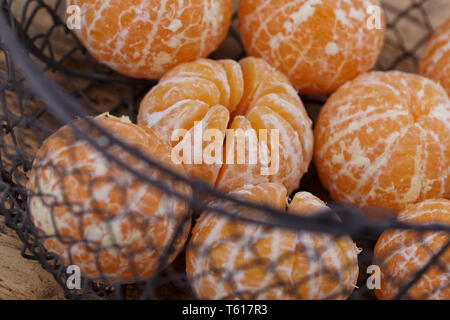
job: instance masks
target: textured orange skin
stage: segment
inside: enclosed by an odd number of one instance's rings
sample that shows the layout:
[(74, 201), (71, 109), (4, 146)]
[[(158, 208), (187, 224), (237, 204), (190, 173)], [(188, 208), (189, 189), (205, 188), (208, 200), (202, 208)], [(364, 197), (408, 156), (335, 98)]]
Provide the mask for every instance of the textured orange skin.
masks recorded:
[[(450, 239), (449, 234), (444, 232), (431, 232), (420, 234), (413, 231), (385, 231), (379, 239), (374, 250), (374, 264), (381, 267), (381, 288), (375, 291), (378, 299), (390, 299), (394, 298), (402, 286), (408, 283), (417, 272), (426, 265), (429, 260), (442, 249)], [(442, 270), (436, 265), (432, 266), (413, 286), (407, 293), (404, 298), (412, 299), (443, 300), (450, 300), (450, 273), (448, 269), (450, 264), (450, 250), (448, 250), (440, 257), (439, 262), (447, 271)], [(445, 199), (431, 199), (411, 206), (400, 213), (399, 220), (413, 224), (425, 224), (436, 223), (450, 225), (450, 201)]]
[[(233, 164), (226, 164), (226, 153), (225, 151), (223, 165), (199, 164), (185, 164), (186, 171), (194, 178), (201, 179), (225, 191), (235, 190), (246, 184), (255, 184), (269, 182), (283, 183), (290, 193), (298, 187), (300, 179), (307, 170), (312, 159), (313, 143), (312, 124), (298, 95), (286, 77), (263, 60), (249, 56), (238, 63), (231, 60), (216, 61), (205, 59), (179, 65), (165, 74), (158, 84), (142, 100), (139, 111), (138, 124), (149, 127), (159, 134), (162, 140), (175, 146), (180, 142), (170, 140), (175, 129), (184, 129), (192, 131), (195, 121), (201, 121), (204, 131), (209, 128), (218, 129), (225, 134), (225, 129), (250, 129), (259, 138), (260, 129), (277, 129), (280, 134), (280, 164), (278, 172), (273, 175), (261, 175), (261, 164), (238, 164), (236, 159)], [(238, 140), (236, 147), (242, 145)], [(227, 143), (223, 141), (224, 149)], [(270, 142), (266, 145), (270, 149)], [(203, 147), (208, 147), (206, 142)]]
[(263, 58), (288, 76), (295, 88), (303, 94), (321, 94), (332, 93), (340, 86), (358, 75), (371, 69), (375, 64), (381, 50), (385, 36), (384, 15), (382, 19), (383, 28), (370, 30), (367, 26), (369, 15), (365, 13), (368, 6), (378, 4), (377, 0), (362, 1), (358, 0), (345, 1), (341, 0), (321, 0), (317, 1), (305, 0), (241, 0), (239, 8), (239, 25), (242, 41), (246, 52), (250, 55)]
[(78, 5), (81, 9), (81, 30), (74, 29), (86, 47), (95, 58), (117, 71), (125, 75), (138, 78), (158, 79), (169, 69), (180, 63), (205, 57), (217, 49), (227, 34), (230, 25), (233, 6), (233, 0), (112, 0), (108, 1), (100, 0), (67, 0), (68, 5)]
[(419, 73), (436, 81), (441, 83), (441, 84), (450, 96), (450, 19), (440, 27), (436, 29), (432, 36), (425, 46), (421, 59), (419, 61)]
[[(358, 276), (357, 248), (349, 237), (335, 239), (326, 235), (277, 229), (267, 229), (259, 225), (255, 225), (228, 219), (223, 216), (203, 213), (195, 225), (186, 255), (187, 273), (194, 292), (200, 299), (259, 299), (280, 300), (303, 299), (346, 299), (351, 292)], [(264, 203), (280, 210), (286, 207), (286, 189), (280, 184), (263, 183), (257, 186), (248, 186), (230, 193), (234, 196), (256, 203)], [(288, 209), (291, 214), (310, 214), (326, 208), (324, 203), (309, 193), (299, 192), (294, 197)], [(213, 203), (227, 210), (248, 218), (265, 221), (264, 216), (248, 209), (238, 209), (227, 203)], [(271, 264), (275, 264), (274, 271), (270, 268)], [(317, 255), (313, 260), (309, 254)]]
[[(188, 214), (186, 204), (178, 200), (167, 198), (159, 191), (142, 182), (122, 168), (101, 156), (92, 146), (76, 137), (69, 126), (64, 126), (47, 139), (37, 153), (27, 186), (31, 193), (29, 203), (32, 221), (48, 237), (44, 241), (45, 248), (60, 255), (67, 264), (78, 265), (83, 273), (92, 278), (96, 278), (102, 275), (114, 279), (128, 282), (137, 277), (146, 278), (152, 275), (159, 262), (159, 257), (171, 239), (173, 232), (184, 216)], [(154, 157), (170, 166), (170, 148), (160, 141), (152, 131), (115, 118), (100, 117), (95, 118), (95, 122), (126, 143), (139, 149), (149, 157)], [(104, 147), (113, 156), (144, 175), (150, 175), (153, 179), (164, 178), (161, 174), (147, 166), (140, 160), (117, 147)], [(190, 226), (190, 218), (175, 246), (175, 250), (168, 260), (169, 264), (182, 248), (187, 237)], [(72, 123), (101, 144), (103, 138), (80, 119)], [(169, 184), (179, 192), (187, 196), (191, 194), (191, 188), (173, 181)], [(62, 241), (57, 237), (53, 223), (53, 217), (57, 227), (57, 233), (66, 238)], [(173, 169), (183, 173), (183, 167), (173, 165)], [(73, 245), (69, 246), (64, 242), (70, 239)], [(81, 239), (90, 241), (88, 245), (80, 241)], [(130, 254), (134, 253), (134, 264)], [(110, 247), (117, 243), (118, 248)], [(167, 207), (163, 210), (164, 201)]]
[(333, 94), (321, 110), (315, 130), (315, 162), (321, 182), (330, 192), (334, 200), (364, 206), (384, 207), (397, 212), (403, 209), (409, 204), (431, 198), (450, 197), (450, 101), (443, 88), (431, 80), (417, 75), (395, 72), (371, 72), (360, 76), (353, 81), (346, 84)]

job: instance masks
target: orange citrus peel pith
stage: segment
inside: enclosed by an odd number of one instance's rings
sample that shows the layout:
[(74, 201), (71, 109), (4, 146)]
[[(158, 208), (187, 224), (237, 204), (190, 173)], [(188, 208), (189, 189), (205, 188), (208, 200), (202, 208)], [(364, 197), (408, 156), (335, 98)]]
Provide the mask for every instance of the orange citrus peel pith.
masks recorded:
[(81, 9), (80, 29), (74, 30), (92, 55), (101, 62), (121, 73), (133, 77), (139, 78), (158, 79), (169, 69), (180, 63), (206, 57), (218, 48), (228, 31), (230, 25), (233, 6), (233, 0), (112, 0), (108, 1), (100, 0), (67, 0), (68, 6), (75, 5)]
[(386, 207), (397, 212), (403, 209), (409, 204), (419, 202), (426, 199), (450, 196), (450, 100), (441, 86), (431, 80), (420, 76), (398, 72), (372, 72), (361, 75), (353, 81), (347, 83), (333, 94), (321, 110), (315, 129), (315, 162), (321, 182), (330, 192), (333, 200), (364, 206)]
[(294, 87), (303, 94), (321, 94), (332, 93), (341, 85), (362, 73), (370, 70), (375, 64), (381, 51), (386, 31), (383, 12), (378, 0), (299, 0), (291, 1), (269, 0), (241, 0), (239, 7), (239, 27), (243, 45), (247, 54), (263, 58), (288, 76)]
[[(338, 239), (328, 235), (299, 231), (284, 230), (276, 228), (268, 229), (259, 224), (244, 223), (224, 216), (210, 213), (203, 213), (194, 228), (186, 255), (187, 273), (195, 294), (201, 299), (264, 299), (275, 300), (298, 299), (345, 299), (352, 292), (358, 276), (357, 249), (350, 237), (342, 237)], [(264, 203), (280, 210), (284, 210), (286, 203), (286, 188), (279, 184), (264, 183), (257, 186), (249, 186), (230, 192), (231, 195), (256, 203)], [(327, 208), (323, 202), (309, 193), (300, 191), (294, 196), (289, 208), (289, 214), (312, 214)], [(265, 219), (263, 215), (250, 209), (238, 209), (229, 203), (213, 202), (212, 206), (217, 206), (231, 213), (260, 221)]]
[(441, 84), (450, 96), (450, 19), (440, 27), (435, 30), (431, 38), (425, 46), (422, 56), (419, 61), (419, 73), (436, 81), (441, 83)]
[[(135, 156), (123, 150), (117, 145), (108, 143), (107, 139), (83, 120), (76, 120), (73, 124), (62, 127), (48, 138), (40, 148), (35, 159), (27, 187), (30, 191), (29, 204), (31, 218), (34, 224), (43, 232), (45, 248), (60, 255), (67, 265), (78, 265), (83, 273), (92, 278), (103, 277), (107, 279), (129, 281), (136, 278), (149, 278), (159, 264), (159, 260), (174, 235), (176, 229), (188, 214), (186, 203), (169, 196), (141, 180), (128, 171), (104, 156), (99, 150), (73, 133), (71, 125), (87, 134), (112, 156), (138, 172), (153, 179), (163, 179), (163, 174), (149, 166)], [(137, 126), (122, 119), (99, 116), (94, 121), (123, 142), (142, 151), (146, 156), (159, 159), (170, 165), (170, 148), (159, 140), (151, 130)], [(167, 260), (169, 264), (184, 246), (190, 227), (190, 219), (186, 219), (186, 224), (174, 247), (174, 251)], [(190, 187), (168, 178), (164, 178), (169, 187), (187, 196), (191, 194)], [(175, 171), (184, 172), (182, 166), (171, 166)]]
[[(378, 299), (392, 299), (399, 293), (400, 289), (407, 285), (412, 279), (429, 261), (435, 255), (450, 241), (449, 233), (443, 232), (432, 232), (420, 233), (413, 231), (396, 230), (384, 232), (379, 238), (374, 251), (374, 264), (379, 266), (381, 270), (381, 278), (380, 282), (381, 288), (375, 291)], [(439, 259), (438, 263), (431, 266), (407, 292), (403, 298), (410, 299), (450, 300), (450, 274), (448, 270), (450, 263), (450, 250), (446, 251)], [(399, 214), (399, 220), (406, 223), (422, 225), (436, 223), (450, 225), (450, 201), (445, 199), (432, 199), (410, 206)]]

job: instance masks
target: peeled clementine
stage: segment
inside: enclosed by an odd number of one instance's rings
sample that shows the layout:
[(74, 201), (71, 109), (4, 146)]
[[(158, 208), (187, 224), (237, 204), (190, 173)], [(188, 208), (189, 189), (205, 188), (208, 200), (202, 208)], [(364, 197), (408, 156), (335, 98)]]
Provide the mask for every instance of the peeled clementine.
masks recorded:
[(108, 1), (100, 0), (67, 0), (68, 6), (75, 5), (79, 7), (81, 15), (80, 29), (74, 29), (86, 47), (95, 58), (117, 71), (128, 76), (139, 78), (158, 79), (169, 69), (180, 63), (207, 56), (218, 48), (228, 31), (230, 25), (233, 6), (233, 0), (112, 0)]
[[(164, 180), (168, 187), (186, 196), (190, 196), (191, 191), (189, 187), (164, 176), (131, 153), (125, 152), (117, 145), (108, 142), (107, 138), (91, 127), (83, 120), (78, 120), (70, 125), (62, 127), (47, 139), (37, 153), (27, 186), (30, 191), (29, 200), (29, 208), (32, 221), (42, 232), (45, 248), (60, 255), (67, 265), (77, 265), (85, 275), (94, 278), (128, 281), (138, 278), (145, 278), (152, 275), (180, 224), (184, 223), (181, 234), (177, 239), (172, 253), (168, 256), (167, 263), (171, 262), (184, 245), (190, 228), (190, 219), (186, 203), (163, 193), (102, 154), (98, 148), (104, 149), (113, 157), (141, 175), (156, 180)], [(147, 156), (162, 161), (175, 170), (184, 173), (183, 167), (171, 165), (170, 158), (170, 148), (162, 142), (158, 138), (151, 130), (137, 126), (123, 119), (100, 116), (93, 121), (127, 144), (138, 149)], [(78, 138), (72, 130), (73, 126), (88, 135), (99, 147), (93, 147), (88, 141)]]
[(330, 192), (334, 200), (364, 206), (384, 207), (397, 212), (409, 204), (436, 197), (450, 197), (450, 100), (443, 88), (432, 80), (416, 75), (399, 72), (374, 72), (364, 74), (343, 86), (332, 95), (321, 110), (315, 130), (315, 161), (321, 182)]
[[(191, 176), (205, 181), (224, 190), (233, 190), (247, 184), (254, 184), (268, 182), (280, 182), (291, 192), (297, 188), (301, 177), (307, 170), (312, 157), (313, 141), (312, 124), (300, 99), (286, 77), (263, 60), (251, 57), (244, 59), (238, 63), (231, 60), (216, 61), (204, 59), (182, 64), (174, 68), (164, 75), (158, 84), (146, 96), (141, 103), (138, 118), (138, 124), (151, 128), (166, 142), (177, 148), (186, 144), (195, 147), (195, 132), (202, 132), (204, 140), (202, 156), (207, 151), (210, 143), (205, 134), (208, 129), (216, 129), (220, 135), (212, 140), (219, 146), (220, 160), (212, 164), (205, 161), (196, 161), (192, 152), (192, 161), (184, 161), (186, 170)], [(249, 161), (252, 141), (259, 146), (258, 150), (273, 162)], [(172, 138), (175, 131), (182, 129), (190, 133), (180, 141)], [(272, 137), (272, 133), (278, 134), (278, 145)], [(238, 131), (248, 133), (239, 139)], [(239, 150), (244, 150), (243, 156), (239, 158)], [(229, 135), (231, 128), (237, 135)], [(275, 170), (263, 171), (269, 166)]]
[[(374, 253), (374, 264), (378, 265), (381, 270), (380, 289), (375, 291), (378, 299), (392, 299), (399, 293), (401, 288), (407, 285), (420, 270), (425, 267), (432, 257), (438, 253), (450, 240), (449, 232), (432, 232), (420, 233), (416, 231), (396, 230), (391, 230), (383, 233), (377, 242)], [(434, 265), (430, 267), (406, 293), (404, 298), (411, 299), (429, 299), (450, 300), (450, 273), (448, 269), (450, 262), (450, 250), (447, 249)], [(450, 225), (450, 201), (445, 199), (432, 199), (410, 206), (399, 214), (399, 220), (406, 223), (421, 225), (432, 224)]]
[(419, 61), (419, 73), (436, 81), (436, 82), (440, 82), (450, 96), (450, 19), (440, 27), (435, 30), (431, 38), (426, 44), (421, 58)]
[(280, 0), (241, 0), (239, 7), (239, 28), (245, 51), (250, 55), (263, 58), (288, 76), (295, 88), (304, 94), (322, 94), (334, 92), (339, 86), (372, 68), (375, 64), (379, 55), (384, 41), (385, 27), (383, 12), (377, 0)]
[[(299, 299), (346, 299), (352, 292), (358, 276), (357, 249), (350, 237), (335, 238), (330, 235), (265, 227), (259, 224), (252, 224), (212, 213), (203, 213), (194, 228), (186, 255), (187, 273), (194, 292), (201, 299), (265, 299), (276, 300)], [(284, 211), (286, 204), (286, 188), (279, 184), (264, 183), (256, 186), (249, 186), (230, 192), (231, 195), (256, 203), (263, 203)], [(300, 192), (295, 195), (289, 207), (289, 214), (310, 214), (327, 208), (321, 200), (306, 192)], [(237, 208), (230, 203), (214, 202), (212, 206), (219, 207), (235, 215), (260, 221), (266, 221), (266, 217), (251, 209)]]

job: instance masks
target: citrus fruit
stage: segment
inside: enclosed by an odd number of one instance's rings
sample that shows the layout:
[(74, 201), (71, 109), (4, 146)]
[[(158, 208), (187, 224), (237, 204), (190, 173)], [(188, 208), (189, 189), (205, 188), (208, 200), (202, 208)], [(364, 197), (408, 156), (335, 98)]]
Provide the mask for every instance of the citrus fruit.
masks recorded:
[(228, 31), (230, 25), (233, 6), (233, 0), (114, 0), (109, 1), (97, 0), (67, 0), (68, 6), (75, 5), (80, 8), (80, 29), (74, 30), (86, 47), (95, 58), (117, 71), (125, 75), (138, 78), (158, 79), (170, 68), (180, 63), (207, 56), (218, 48)]
[[(349, 237), (334, 238), (330, 235), (265, 227), (260, 224), (252, 224), (212, 213), (203, 213), (195, 225), (186, 255), (187, 274), (195, 294), (202, 299), (263, 299), (276, 300), (299, 299), (346, 299), (352, 291), (358, 277), (357, 248)], [(264, 183), (256, 186), (248, 185), (240, 189), (232, 191), (230, 195), (256, 203), (262, 203), (284, 211), (286, 204), (286, 188), (280, 184)], [(306, 215), (328, 208), (321, 200), (306, 192), (299, 192), (294, 196), (289, 208), (289, 214)], [(227, 202), (214, 202), (210, 205), (240, 216), (258, 221), (265, 221), (266, 217), (256, 211), (246, 208), (239, 208)]]
[[(184, 161), (185, 167), (190, 176), (207, 182), (211, 185), (227, 191), (241, 187), (246, 184), (254, 184), (268, 182), (280, 182), (291, 192), (297, 188), (301, 177), (307, 170), (312, 157), (313, 143), (312, 124), (298, 95), (286, 77), (263, 60), (250, 57), (244, 59), (238, 63), (231, 60), (218, 61), (203, 59), (178, 65), (163, 76), (160, 81), (144, 98), (141, 103), (138, 118), (138, 124), (151, 128), (159, 135), (161, 139), (176, 148), (186, 145), (195, 146), (195, 133), (200, 128), (206, 142), (206, 129), (217, 129), (219, 134), (213, 141), (224, 147), (217, 156), (220, 160), (213, 164), (202, 161), (194, 161), (194, 152), (191, 153), (191, 161)], [(267, 161), (250, 161), (251, 148), (255, 143)], [(182, 140), (172, 139), (175, 131), (182, 129), (189, 133)], [(205, 154), (210, 143), (205, 142), (201, 153)], [(239, 158), (239, 150), (245, 150), (244, 155)], [(276, 169), (264, 171), (270, 167)]]
[[(431, 232), (419, 233), (418, 231), (390, 230), (383, 233), (377, 242), (374, 253), (374, 264), (378, 265), (381, 270), (380, 289), (375, 291), (378, 299), (392, 299), (399, 293), (401, 288), (407, 285), (420, 270), (425, 267), (432, 257), (438, 253), (450, 240), (449, 232)], [(450, 273), (448, 269), (450, 262), (450, 252), (448, 248), (431, 267), (413, 284), (404, 297), (410, 299), (435, 299), (450, 300)], [(419, 225), (434, 224), (450, 225), (450, 201), (445, 199), (432, 199), (410, 206), (399, 214), (399, 220), (406, 223)]]
[(436, 29), (432, 36), (425, 46), (421, 59), (419, 61), (419, 73), (436, 81), (441, 83), (441, 84), (446, 90), (450, 97), (450, 19), (440, 27)]
[(319, 115), (315, 130), (315, 161), (321, 182), (330, 192), (334, 200), (358, 205), (383, 207), (398, 212), (409, 204), (432, 198), (450, 196), (450, 100), (441, 86), (429, 79), (416, 75), (393, 71), (393, 72), (374, 72), (363, 74), (353, 81), (347, 83), (336, 91), (325, 104)]
[[(136, 156), (109, 142), (106, 136), (95, 130), (83, 120), (76, 120), (73, 124), (62, 127), (47, 139), (37, 153), (27, 186), (30, 191), (29, 206), (32, 221), (42, 232), (45, 248), (60, 255), (67, 265), (77, 265), (84, 274), (92, 278), (131, 281), (136, 278), (145, 278), (150, 276), (159, 265), (159, 260), (172, 239), (179, 225), (185, 223), (167, 262), (171, 262), (184, 245), (190, 228), (190, 220), (186, 203), (163, 193), (101, 153), (98, 148), (106, 150), (111, 157), (120, 161), (140, 175), (156, 180), (164, 180), (168, 187), (186, 196), (190, 196), (191, 191), (188, 186), (170, 179), (148, 165)], [(146, 156), (156, 158), (177, 171), (184, 173), (183, 167), (171, 165), (170, 156), (170, 148), (165, 144), (149, 129), (137, 126), (124, 119), (101, 116), (94, 118), (95, 123), (131, 147), (137, 148)], [(95, 147), (73, 133), (73, 126), (89, 136), (99, 146)]]
[[(241, 0), (239, 7), (239, 28), (245, 51), (250, 55), (263, 58), (288, 76), (295, 88), (303, 94), (324, 94), (334, 92), (339, 86), (372, 68), (378, 59), (385, 36), (384, 16), (377, 0), (275, 0)], [(373, 8), (377, 9), (369, 14)]]

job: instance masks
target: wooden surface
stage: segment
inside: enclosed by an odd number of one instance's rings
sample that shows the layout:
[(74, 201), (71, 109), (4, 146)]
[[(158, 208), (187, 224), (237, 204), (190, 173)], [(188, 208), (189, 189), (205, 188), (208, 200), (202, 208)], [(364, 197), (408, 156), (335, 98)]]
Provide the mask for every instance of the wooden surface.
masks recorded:
[[(28, 260), (21, 257), (20, 252), (22, 244), (13, 231), (7, 228), (0, 216), (0, 299), (63, 299), (62, 290), (50, 274), (45, 271), (36, 261)], [(430, 23), (435, 27), (439, 25), (450, 17), (450, 0), (428, 0), (425, 6), (430, 19)], [(15, 129), (17, 134), (20, 138), (19, 142), (29, 156), (35, 153), (43, 137), (49, 132), (41, 132), (35, 128), (29, 129)], [(95, 101), (96, 107), (99, 112), (107, 110), (117, 102), (107, 86), (97, 86), (90, 91), (90, 97)], [(32, 115), (43, 107), (41, 103), (35, 100), (31, 101), (27, 100), (19, 101), (14, 93), (10, 91), (6, 93), (6, 104), (11, 115), (19, 115), (18, 106), (22, 102), (26, 107), (25, 113)], [(424, 29), (405, 20), (398, 27), (405, 43), (408, 48), (416, 43), (423, 35)], [(241, 51), (236, 40), (229, 37), (224, 43), (216, 57), (236, 57), (240, 55)], [(387, 44), (381, 57), (382, 63), (388, 63), (399, 51), (392, 33), (388, 32)], [(56, 34), (54, 48), (56, 57), (63, 55), (72, 44), (70, 37), (63, 34)], [(31, 33), (38, 33), (42, 30), (47, 30), (51, 23), (49, 15), (44, 13), (36, 19), (32, 27)], [(384, 0), (395, 10), (401, 10), (411, 4), (411, 0)], [(413, 72), (415, 68), (414, 61), (405, 61), (399, 68)], [(20, 13), (25, 0), (13, 0), (13, 11)], [(44, 115), (41, 121), (54, 129), (57, 125), (51, 120), (51, 115)], [(22, 172), (14, 178), (16, 183), (24, 184), (27, 175)], [(0, 53), (0, 79), (3, 75), (5, 68), (5, 57)], [(86, 85), (86, 81), (82, 79), (73, 79), (75, 86), (82, 87)], [(421, 22), (422, 18), (419, 11), (415, 10), (410, 14)], [(84, 67), (75, 58), (68, 62), (72, 66)], [(53, 77), (65, 86), (67, 86), (59, 74), (53, 73)], [(3, 137), (2, 142), (12, 144), (11, 137), (7, 135)], [(7, 161), (7, 157), (2, 154), (2, 161)], [(55, 2), (52, 0), (45, 0), (50, 4)], [(236, 30), (237, 26), (235, 22), (233, 25)]]
[(43, 269), (37, 261), (26, 259), (21, 256), (22, 243), (18, 238), (14, 231), (5, 226), (3, 217), (0, 217), (0, 300), (7, 299), (63, 299), (64, 295), (62, 289), (54, 279), (52, 275)]

